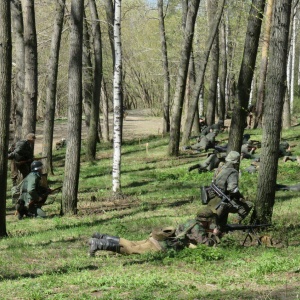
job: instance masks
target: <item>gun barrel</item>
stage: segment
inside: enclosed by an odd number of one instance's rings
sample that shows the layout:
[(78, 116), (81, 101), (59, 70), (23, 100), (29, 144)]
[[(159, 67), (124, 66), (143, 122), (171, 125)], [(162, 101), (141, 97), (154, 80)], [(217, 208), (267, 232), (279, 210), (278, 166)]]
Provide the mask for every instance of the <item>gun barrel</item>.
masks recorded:
[(226, 231), (244, 230), (254, 229), (259, 228), (263, 228), (272, 226), (272, 224), (266, 224), (250, 225), (234, 224), (227, 224), (225, 228), (226, 228)]

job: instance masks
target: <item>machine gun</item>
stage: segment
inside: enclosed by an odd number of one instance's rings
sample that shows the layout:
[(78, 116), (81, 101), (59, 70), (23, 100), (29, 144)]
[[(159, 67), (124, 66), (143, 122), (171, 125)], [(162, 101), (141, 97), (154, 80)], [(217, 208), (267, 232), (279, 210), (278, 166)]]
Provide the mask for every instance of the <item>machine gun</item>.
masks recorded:
[[(256, 224), (251, 225), (235, 224), (226, 224), (222, 230), (222, 232), (226, 233), (236, 231), (244, 231), (246, 232), (246, 236), (242, 244), (244, 246), (245, 243), (248, 237), (251, 243), (253, 240), (253, 235), (255, 235), (257, 234), (257, 230), (262, 229), (273, 226), (272, 224), (260, 224), (254, 225)], [(262, 238), (256, 238), (258, 245), (262, 245)], [(272, 240), (271, 243), (272, 245)]]
[(226, 203), (226, 202), (230, 204), (235, 208), (238, 209), (238, 207), (236, 203), (232, 200), (226, 194), (225, 195), (221, 189), (219, 189), (212, 181), (211, 188), (215, 193), (218, 196), (222, 199), (219, 203), (215, 208), (216, 209), (218, 209), (221, 205), (222, 203)]
[(17, 166), (18, 165), (22, 165), (28, 163), (30, 163), (36, 160), (41, 160), (47, 158), (47, 156), (43, 157), (34, 157), (34, 158), (22, 161), (15, 162)]

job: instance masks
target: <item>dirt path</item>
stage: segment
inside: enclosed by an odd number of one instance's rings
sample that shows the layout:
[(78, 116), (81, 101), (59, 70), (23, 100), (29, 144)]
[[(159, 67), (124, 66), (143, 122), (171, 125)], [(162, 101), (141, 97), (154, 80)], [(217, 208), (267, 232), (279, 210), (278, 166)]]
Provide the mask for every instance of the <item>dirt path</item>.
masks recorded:
[[(128, 111), (128, 115), (124, 121), (124, 125), (123, 131), (124, 139), (135, 139), (140, 138), (151, 135), (156, 135), (162, 133), (162, 118), (150, 116), (150, 110), (145, 109), (143, 110), (132, 110)], [(60, 121), (59, 123), (55, 124), (53, 140), (53, 145), (54, 145), (63, 138), (67, 138), (67, 121), (63, 122)], [(43, 123), (38, 123), (36, 132), (35, 155), (41, 154), (42, 150), (43, 127)], [(86, 127), (83, 121), (82, 132), (82, 138), (84, 139), (86, 136)], [(110, 115), (110, 137), (112, 137), (112, 115)]]

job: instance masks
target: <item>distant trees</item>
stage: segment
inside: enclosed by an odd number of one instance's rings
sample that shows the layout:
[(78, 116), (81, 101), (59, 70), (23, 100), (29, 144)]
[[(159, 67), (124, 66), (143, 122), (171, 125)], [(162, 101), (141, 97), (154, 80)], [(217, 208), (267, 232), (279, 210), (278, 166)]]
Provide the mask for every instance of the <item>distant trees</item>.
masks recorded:
[(46, 89), (46, 105), (45, 110), (43, 142), (42, 155), (43, 157), (47, 157), (44, 161), (44, 171), (53, 175), (52, 156), (54, 124), (55, 111), (57, 91), (57, 80), (58, 74), (59, 58), (61, 39), (61, 35), (63, 27), (64, 14), (65, 6), (65, 0), (55, 0), (56, 10), (56, 15), (55, 19), (54, 24), (49, 57), (48, 64), (47, 86)]
[(11, 95), (11, 85), (12, 63), (12, 51), (11, 30), (10, 1), (1, 1), (0, 4), (0, 175), (1, 179), (0, 186), (0, 238), (7, 236), (6, 227), (6, 199), (7, 177), (7, 158), (8, 154), (9, 132), (10, 115)]

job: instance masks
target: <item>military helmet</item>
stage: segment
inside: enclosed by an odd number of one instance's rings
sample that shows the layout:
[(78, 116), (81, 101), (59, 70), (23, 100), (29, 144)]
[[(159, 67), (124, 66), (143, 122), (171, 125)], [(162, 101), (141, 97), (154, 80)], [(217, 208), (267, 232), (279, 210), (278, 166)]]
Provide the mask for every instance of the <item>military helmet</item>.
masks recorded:
[(238, 163), (240, 159), (240, 153), (236, 151), (230, 151), (228, 155), (227, 155), (225, 159), (227, 162)]
[(250, 134), (244, 134), (243, 137), (243, 139), (248, 140), (250, 139)]
[(197, 220), (202, 221), (208, 221), (208, 219), (214, 217), (215, 215), (212, 210), (206, 207), (198, 211), (198, 212), (196, 216)]
[(33, 161), (31, 164), (31, 171), (37, 171), (42, 169), (43, 165), (41, 161)]
[(282, 142), (281, 145), (282, 145), (284, 149), (288, 149), (289, 147), (289, 143), (287, 142)]

